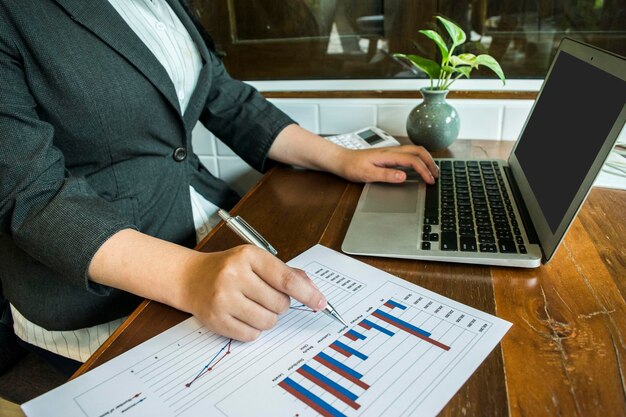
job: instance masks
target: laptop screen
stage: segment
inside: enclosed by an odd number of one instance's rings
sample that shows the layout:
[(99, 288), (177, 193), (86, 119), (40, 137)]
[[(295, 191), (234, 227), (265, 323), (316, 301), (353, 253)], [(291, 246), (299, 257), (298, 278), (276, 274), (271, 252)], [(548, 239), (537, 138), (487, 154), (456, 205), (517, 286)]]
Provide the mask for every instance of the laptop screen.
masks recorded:
[(594, 180), (623, 126), (626, 115), (626, 64), (623, 58), (573, 40), (564, 38), (548, 75), (509, 161), (512, 170), (538, 235), (546, 260), (552, 256), (585, 198)]
[(622, 109), (626, 95), (626, 84), (620, 79), (565, 52), (561, 52), (554, 64), (549, 81), (545, 86), (520, 139), (515, 154), (552, 232), (556, 232), (575, 195), (579, 189)]

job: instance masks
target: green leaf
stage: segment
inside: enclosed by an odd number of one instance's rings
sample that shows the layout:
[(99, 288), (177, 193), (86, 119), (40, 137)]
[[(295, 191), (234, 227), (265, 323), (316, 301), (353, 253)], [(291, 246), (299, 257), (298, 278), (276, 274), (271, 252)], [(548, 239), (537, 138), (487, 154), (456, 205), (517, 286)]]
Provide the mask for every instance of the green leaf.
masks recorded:
[(471, 53), (465, 53), (458, 55), (458, 57), (461, 61), (469, 63), (467, 65), (477, 66), (476, 65), (476, 55), (475, 55)]
[(415, 55), (394, 54), (394, 57), (403, 58), (411, 61), (413, 65), (428, 75), (431, 79), (435, 79), (439, 78), (440, 68), (439, 64), (434, 61)]
[(448, 58), (449, 53), (448, 48), (445, 41), (440, 34), (435, 31), (431, 30), (419, 30), (419, 32), (426, 36), (435, 42), (439, 48), (442, 56), (442, 62), (445, 62)]
[(453, 73), (455, 70), (455, 68), (451, 66), (447, 65), (441, 67), (441, 71), (445, 73)]
[(492, 56), (484, 54), (476, 56), (476, 64), (485, 66), (490, 69), (502, 80), (503, 84), (505, 84), (505, 76), (500, 66), (496, 60)]
[(470, 72), (472, 71), (472, 67), (466, 66), (456, 67), (456, 71), (462, 74), (462, 76), (464, 76), (469, 79), (470, 77)]
[(453, 45), (450, 49), (451, 51), (455, 47), (462, 44), (466, 41), (466, 35), (464, 31), (458, 26), (452, 22), (440, 16), (435, 16), (442, 24), (446, 29), (452, 40)]
[(454, 55), (450, 57), (450, 64), (455, 67), (463, 65), (473, 67), (477, 67), (476, 60), (476, 56), (472, 54), (466, 53), (467, 54)]

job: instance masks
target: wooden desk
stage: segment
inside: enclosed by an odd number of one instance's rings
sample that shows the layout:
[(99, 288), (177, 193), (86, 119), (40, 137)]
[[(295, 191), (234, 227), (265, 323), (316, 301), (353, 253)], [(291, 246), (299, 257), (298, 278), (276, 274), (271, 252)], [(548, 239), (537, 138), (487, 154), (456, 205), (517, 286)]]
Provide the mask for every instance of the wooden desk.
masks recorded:
[[(357, 257), (367, 263), (441, 294), (512, 322), (513, 326), (503, 340), (441, 412), (446, 416), (626, 416), (626, 229), (623, 217), (626, 212), (626, 192), (594, 188), (553, 260), (547, 265), (531, 270), (364, 257)], [(243, 199), (232, 212), (241, 215), (276, 247), (282, 259), (286, 261), (319, 242), (338, 251), (362, 187), (327, 174), (279, 167), (269, 172)], [(187, 318), (185, 314), (153, 301), (145, 301), (76, 374), (84, 373)], [(513, 144), (489, 141), (457, 141), (452, 147), (436, 156), (494, 157), (506, 158)], [(218, 251), (242, 244), (238, 237), (221, 225), (198, 246), (201, 251)]]

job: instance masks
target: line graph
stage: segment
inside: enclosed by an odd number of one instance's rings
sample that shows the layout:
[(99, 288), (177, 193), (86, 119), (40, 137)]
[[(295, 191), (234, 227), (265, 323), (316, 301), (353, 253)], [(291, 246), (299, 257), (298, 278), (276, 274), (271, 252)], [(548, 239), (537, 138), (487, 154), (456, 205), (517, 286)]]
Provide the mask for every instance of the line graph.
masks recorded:
[[(232, 339), (229, 339), (228, 341), (215, 355), (204, 367), (191, 381), (185, 384), (185, 387), (189, 388), (193, 383), (207, 373), (213, 370), (216, 365), (226, 357), (226, 355), (230, 354), (231, 352)], [(227, 349), (223, 356), (218, 359), (214, 364), (215, 359), (226, 349)]]
[(277, 325), (252, 343), (243, 343), (212, 333), (193, 317), (147, 341), (90, 372), (23, 406), (28, 415), (45, 416), (53, 409), (62, 409), (65, 417), (125, 417), (139, 415), (176, 417), (272, 415), (307, 417), (318, 416), (379, 416), (435, 415), (485, 358), (509, 328), (509, 323), (424, 289), (341, 254), (318, 245), (291, 261), (290, 265), (304, 270), (350, 324), (345, 327), (321, 313), (315, 312), (296, 302), (280, 317)]
[[(164, 404), (170, 409), (175, 416), (183, 415), (191, 408), (229, 383), (232, 378), (245, 372), (251, 366), (266, 356), (275, 352), (277, 347), (301, 338), (304, 342), (308, 337), (300, 332), (304, 328), (325, 328), (331, 321), (324, 315), (313, 310), (298, 302), (293, 302), (288, 311), (279, 318), (279, 325), (270, 332), (263, 333), (262, 338), (265, 343), (246, 344), (214, 334), (199, 324), (187, 333), (151, 355), (138, 362), (131, 368), (126, 371), (147, 387)], [(352, 293), (362, 290), (366, 285), (316, 263), (310, 263), (305, 270), (324, 294), (335, 302), (340, 304), (349, 298)], [(93, 398), (92, 393), (87, 393), (76, 399), (83, 404), (89, 404)]]

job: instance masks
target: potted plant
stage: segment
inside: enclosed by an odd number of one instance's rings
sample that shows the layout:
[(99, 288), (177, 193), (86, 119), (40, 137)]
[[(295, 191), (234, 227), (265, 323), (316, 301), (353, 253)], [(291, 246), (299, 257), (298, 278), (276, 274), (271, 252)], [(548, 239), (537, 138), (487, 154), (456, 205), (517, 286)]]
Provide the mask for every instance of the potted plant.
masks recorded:
[(424, 100), (411, 111), (407, 120), (407, 131), (410, 139), (415, 143), (423, 146), (430, 150), (442, 149), (448, 147), (458, 136), (460, 125), (460, 121), (456, 110), (445, 101), (450, 86), (458, 79), (464, 77), (469, 79), (471, 71), (481, 66), (489, 68), (505, 83), (505, 76), (499, 64), (492, 56), (485, 54), (476, 55), (469, 53), (454, 54), (455, 49), (466, 42), (467, 38), (465, 32), (458, 26), (452, 22), (440, 16), (436, 16), (437, 21), (444, 27), (450, 39), (449, 43), (435, 30), (420, 30), (418, 31), (436, 43), (440, 53), (440, 62), (416, 55), (394, 54), (395, 57), (408, 61), (415, 67), (427, 74), (430, 79), (430, 86), (420, 90)]

